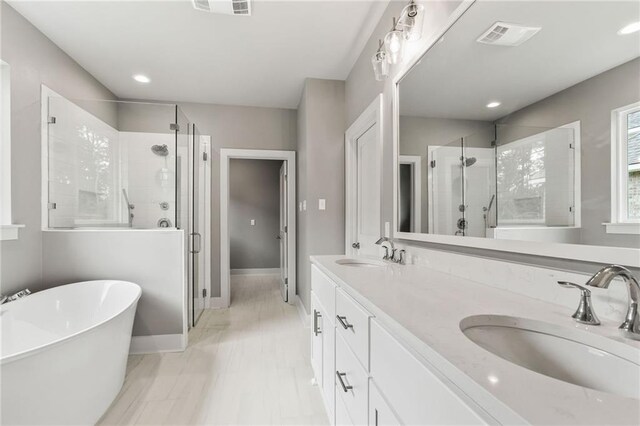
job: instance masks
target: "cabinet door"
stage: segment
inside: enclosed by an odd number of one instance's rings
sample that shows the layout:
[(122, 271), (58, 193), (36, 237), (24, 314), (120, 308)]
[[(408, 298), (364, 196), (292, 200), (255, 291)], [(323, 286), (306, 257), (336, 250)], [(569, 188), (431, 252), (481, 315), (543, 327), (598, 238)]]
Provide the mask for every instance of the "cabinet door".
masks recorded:
[(311, 363), (317, 383), (322, 389), (323, 383), (323, 334), (322, 325), (323, 317), (317, 297), (312, 292), (311, 303), (312, 313), (311, 336)]
[(393, 411), (384, 399), (374, 382), (371, 379), (369, 387), (369, 426), (394, 426), (401, 425), (401, 423), (398, 419)]

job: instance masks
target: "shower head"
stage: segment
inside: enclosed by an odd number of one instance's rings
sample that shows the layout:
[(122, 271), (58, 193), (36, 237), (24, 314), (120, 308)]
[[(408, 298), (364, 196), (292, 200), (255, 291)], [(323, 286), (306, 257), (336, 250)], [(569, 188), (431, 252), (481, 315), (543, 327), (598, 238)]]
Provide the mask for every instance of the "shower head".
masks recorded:
[(469, 167), (475, 164), (477, 160), (476, 157), (468, 157), (462, 161), (465, 167)]
[(157, 155), (162, 156), (167, 156), (169, 153), (168, 146), (165, 144), (161, 145), (153, 145), (151, 148), (152, 152)]

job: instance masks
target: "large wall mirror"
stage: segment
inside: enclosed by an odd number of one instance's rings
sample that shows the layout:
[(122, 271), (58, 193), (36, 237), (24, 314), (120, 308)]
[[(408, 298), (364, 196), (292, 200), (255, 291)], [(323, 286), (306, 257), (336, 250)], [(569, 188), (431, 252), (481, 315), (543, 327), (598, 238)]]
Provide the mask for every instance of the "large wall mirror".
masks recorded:
[[(449, 243), (455, 238), (520, 241), (628, 248), (640, 248), (640, 82), (640, 32), (632, 32), (640, 14), (640, 3), (608, 1), (576, 2), (476, 1), (399, 81), (397, 87), (395, 222), (397, 237)], [(423, 235), (452, 237), (429, 239)]]

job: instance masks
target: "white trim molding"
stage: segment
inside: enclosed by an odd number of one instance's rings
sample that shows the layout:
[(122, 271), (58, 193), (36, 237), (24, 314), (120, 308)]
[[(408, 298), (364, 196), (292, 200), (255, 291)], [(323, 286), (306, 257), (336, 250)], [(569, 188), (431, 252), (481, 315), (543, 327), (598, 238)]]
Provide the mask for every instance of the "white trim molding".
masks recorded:
[(186, 349), (188, 341), (188, 336), (186, 332), (181, 334), (154, 335), (144, 336), (133, 336), (130, 345), (129, 354), (147, 354), (169, 352), (181, 352)]
[(603, 223), (607, 233), (616, 234), (640, 234), (640, 221), (629, 219), (627, 210), (628, 172), (629, 168), (627, 154), (627, 145), (628, 141), (627, 132), (627, 115), (633, 111), (637, 111), (640, 106), (640, 102), (637, 102), (615, 109), (611, 111), (611, 217), (609, 223)]
[(610, 234), (621, 234), (636, 235), (640, 235), (640, 223), (626, 222), (628, 223), (603, 223), (606, 229), (606, 232)]
[(229, 167), (231, 159), (281, 160), (286, 162), (287, 168), (288, 200), (287, 198), (288, 210), (287, 220), (288, 266), (287, 276), (288, 280), (288, 304), (294, 304), (296, 297), (296, 228), (296, 151), (240, 149), (220, 149), (220, 272), (221, 296), (225, 307), (229, 307), (230, 303), (230, 240), (228, 211), (229, 207)]
[(280, 275), (280, 268), (239, 268), (237, 269), (231, 269), (230, 272), (231, 275)]
[(299, 315), (304, 327), (307, 328), (310, 326), (310, 316), (307, 312), (299, 296), (295, 294), (295, 297), (294, 302), (297, 309)]

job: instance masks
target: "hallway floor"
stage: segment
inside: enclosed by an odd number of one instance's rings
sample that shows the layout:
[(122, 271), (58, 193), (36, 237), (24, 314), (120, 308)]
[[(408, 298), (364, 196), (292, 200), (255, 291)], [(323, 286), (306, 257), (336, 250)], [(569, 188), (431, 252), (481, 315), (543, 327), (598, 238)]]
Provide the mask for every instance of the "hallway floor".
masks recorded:
[(199, 424), (222, 425), (240, 424), (247, 425), (324, 425), (328, 423), (318, 387), (311, 385), (312, 373), (309, 351), (309, 332), (303, 326), (296, 308), (283, 302), (279, 290), (279, 277), (270, 275), (233, 275), (231, 285), (232, 308), (223, 310), (208, 310), (204, 312), (197, 326), (190, 331), (188, 348), (185, 352), (130, 356), (124, 387), (101, 421), (100, 425), (184, 425)]

